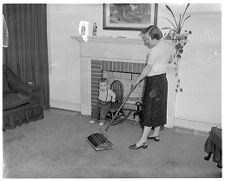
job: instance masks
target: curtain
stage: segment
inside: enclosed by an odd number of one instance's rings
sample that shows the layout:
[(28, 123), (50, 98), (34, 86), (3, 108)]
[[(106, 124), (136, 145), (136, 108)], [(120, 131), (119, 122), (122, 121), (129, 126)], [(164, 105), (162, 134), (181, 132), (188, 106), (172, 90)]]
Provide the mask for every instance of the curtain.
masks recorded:
[(8, 47), (3, 49), (3, 62), (9, 66), (18, 76), (21, 80), (26, 82), (30, 81), (34, 82), (41, 87), (41, 91), (40, 95), (41, 99), (41, 103), (44, 108), (49, 108), (49, 76), (48, 57), (47, 34), (47, 8), (46, 4), (3, 4), (3, 11), (8, 29)]
[(7, 49), (8, 45), (8, 30), (4, 15), (3, 16), (3, 47), (6, 47)]

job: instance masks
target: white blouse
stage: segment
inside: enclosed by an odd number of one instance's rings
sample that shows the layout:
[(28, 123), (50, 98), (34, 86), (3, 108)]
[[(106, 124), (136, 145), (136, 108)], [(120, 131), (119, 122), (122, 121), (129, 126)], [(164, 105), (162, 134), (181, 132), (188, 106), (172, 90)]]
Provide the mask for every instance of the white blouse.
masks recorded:
[(152, 69), (151, 70), (147, 76), (151, 76), (158, 75), (166, 73), (167, 69), (167, 68), (172, 61), (174, 53), (175, 53), (175, 44), (171, 41), (162, 39), (159, 43), (152, 48), (150, 50), (147, 63), (150, 65), (152, 65)]

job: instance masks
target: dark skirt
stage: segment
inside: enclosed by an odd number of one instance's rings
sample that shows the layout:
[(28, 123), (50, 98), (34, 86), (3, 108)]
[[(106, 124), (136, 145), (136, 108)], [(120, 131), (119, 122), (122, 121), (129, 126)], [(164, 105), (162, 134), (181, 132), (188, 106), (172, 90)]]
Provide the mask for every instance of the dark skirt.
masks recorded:
[(146, 84), (144, 94), (143, 107), (141, 115), (141, 124), (142, 126), (155, 127), (161, 126), (165, 124), (166, 124), (167, 116), (167, 104), (168, 84), (166, 74), (160, 74), (162, 75), (158, 75), (150, 77), (146, 77)]

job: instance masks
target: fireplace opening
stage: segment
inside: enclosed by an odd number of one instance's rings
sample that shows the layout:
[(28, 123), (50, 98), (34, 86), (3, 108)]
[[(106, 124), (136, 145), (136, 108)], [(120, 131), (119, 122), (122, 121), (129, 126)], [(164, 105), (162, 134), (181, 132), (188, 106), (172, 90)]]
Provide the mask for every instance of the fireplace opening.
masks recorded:
[[(142, 107), (138, 106), (142, 104), (144, 85), (144, 81), (142, 81), (131, 94), (129, 98), (123, 107), (123, 111), (125, 115), (125, 118), (130, 120), (134, 119), (137, 121), (139, 121), (140, 110), (141, 108)], [(109, 85), (110, 86), (111, 85), (113, 81), (118, 80), (122, 83), (124, 90), (124, 94), (123, 92), (124, 98), (129, 94), (132, 85), (133, 85), (140, 74), (138, 73), (127, 72), (111, 71), (103, 71), (103, 77), (108, 79)]]
[[(128, 94), (130, 90), (132, 85), (133, 85), (140, 74), (136, 73), (128, 72), (110, 71), (103, 71), (103, 77), (108, 79), (109, 85), (115, 80), (119, 80), (123, 85), (124, 89), (124, 96), (125, 98)], [(129, 99), (128, 102), (132, 100), (142, 101), (143, 94), (144, 82), (142, 81), (131, 94)]]
[[(92, 60), (91, 63), (91, 101), (92, 109), (95, 104), (97, 100), (99, 86), (98, 88), (98, 82), (101, 77), (107, 78), (108, 79), (109, 87), (114, 80), (118, 80), (123, 83), (124, 93), (124, 97), (126, 97), (131, 89), (131, 85), (133, 85), (138, 77), (142, 71), (145, 65), (140, 63), (132, 63), (118, 62), (104, 61)], [(137, 86), (130, 96), (123, 109), (126, 115), (128, 116), (127, 119), (132, 120), (138, 121), (140, 117), (136, 115), (134, 119), (134, 114), (137, 110), (138, 106), (137, 107), (136, 103), (142, 103), (143, 94), (144, 86), (144, 80), (137, 85)]]

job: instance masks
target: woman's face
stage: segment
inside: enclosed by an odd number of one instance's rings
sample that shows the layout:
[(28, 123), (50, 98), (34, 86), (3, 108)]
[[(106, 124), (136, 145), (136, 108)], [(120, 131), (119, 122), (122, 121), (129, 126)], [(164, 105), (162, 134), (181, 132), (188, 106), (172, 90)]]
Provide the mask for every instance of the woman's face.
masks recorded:
[(150, 48), (154, 47), (156, 43), (155, 44), (155, 40), (152, 40), (150, 36), (149, 37), (148, 33), (142, 35), (142, 39), (144, 43), (144, 45), (148, 47), (149, 48)]

